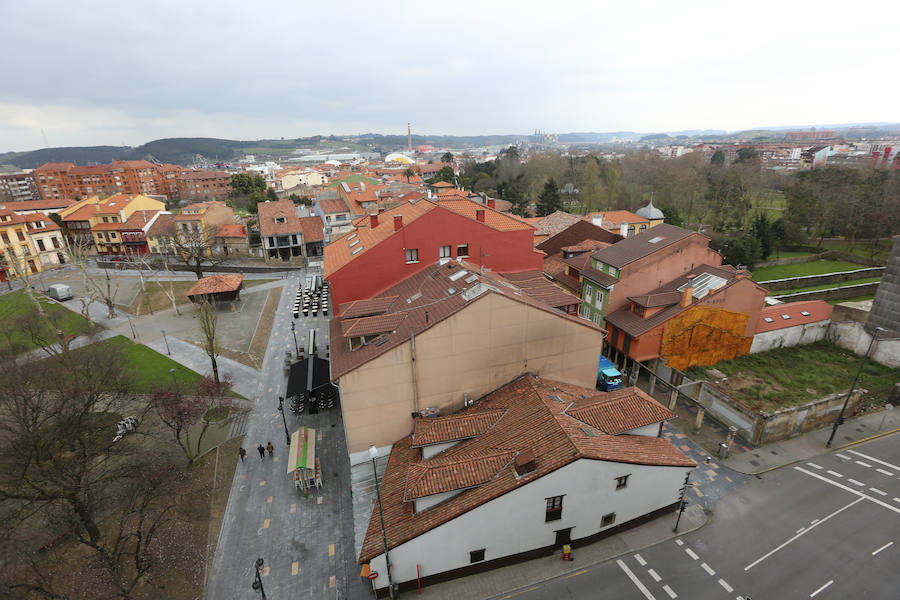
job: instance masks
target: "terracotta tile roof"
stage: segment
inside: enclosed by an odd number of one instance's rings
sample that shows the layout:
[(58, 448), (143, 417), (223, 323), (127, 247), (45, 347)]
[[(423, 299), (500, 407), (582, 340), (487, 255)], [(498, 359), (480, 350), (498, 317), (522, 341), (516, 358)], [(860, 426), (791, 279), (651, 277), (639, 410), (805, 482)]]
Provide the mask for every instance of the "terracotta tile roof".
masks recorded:
[(310, 216), (308, 217), (301, 217), (298, 219), (301, 227), (304, 243), (324, 242), (324, 230), (322, 220), (317, 216)]
[[(611, 428), (645, 422), (655, 413), (661, 422), (672, 415), (638, 388), (624, 389), (611, 394), (529, 375), (518, 378), (482, 398), (459, 415), (495, 410), (505, 412), (485, 433), (461, 442), (428, 460), (422, 460), (421, 450), (413, 446), (413, 435), (408, 436), (394, 443), (381, 486), (381, 494), (388, 547), (394, 548), (498, 497), (580, 459), (684, 468), (692, 468), (697, 465), (666, 439), (626, 434), (610, 435), (568, 414), (567, 408), (576, 407), (584, 417), (588, 414)], [(378, 510), (374, 507), (358, 560), (363, 564), (384, 552)], [(410, 498), (451, 490), (465, 490), (435, 506), (416, 513)], [(535, 470), (525, 476), (515, 477), (513, 456), (529, 451), (534, 456)], [(616, 401), (628, 397), (631, 404)], [(625, 410), (635, 410), (635, 415), (624, 414)], [(604, 409), (613, 414), (606, 417)]]
[(63, 217), (63, 222), (87, 221), (98, 213), (98, 206), (95, 204), (85, 204), (69, 214)]
[[(15, 224), (26, 224), (27, 231), (36, 233), (59, 230), (59, 226), (44, 213), (33, 213), (22, 215), (18, 214), (7, 208), (8, 209), (0, 209), (0, 215), (11, 217), (9, 221), (0, 222), (0, 227)], [(37, 226), (43, 221), (43, 227)]]
[(564, 260), (565, 263), (575, 265), (572, 263), (584, 265), (579, 270), (580, 275), (605, 287), (609, 288), (619, 281), (617, 278), (611, 275), (590, 267), (590, 255), (585, 255)]
[(580, 253), (598, 250), (609, 246), (610, 243), (593, 240), (586, 240), (574, 245), (563, 247), (561, 251), (568, 253)]
[(118, 231), (123, 229), (124, 223), (118, 222), (102, 222), (91, 226), (91, 231)]
[(540, 271), (534, 270), (516, 273), (502, 274), (504, 278), (513, 282), (531, 297), (552, 307), (559, 308), (581, 303), (581, 299), (555, 285), (546, 279)]
[(175, 215), (169, 213), (165, 213), (160, 215), (147, 232), (148, 237), (164, 235), (168, 235), (174, 231), (174, 219)]
[[(274, 202), (270, 201), (258, 204), (258, 220), (260, 228), (260, 233), (262, 237), (269, 236), (301, 233), (302, 227), (296, 209), (293, 203), (290, 199), (282, 199)], [(275, 219), (284, 219), (284, 223), (277, 223)]]
[(452, 188), (455, 186), (451, 183), (443, 181), (440, 181), (430, 185), (435, 188), (443, 189), (448, 188)]
[(385, 296), (371, 299), (355, 300), (341, 304), (339, 312), (345, 319), (382, 314), (388, 310), (397, 298), (397, 296)]
[(224, 274), (205, 277), (197, 281), (187, 293), (186, 296), (201, 295), (233, 291), (240, 289), (244, 276), (243, 274)]
[(647, 425), (660, 422), (674, 417), (674, 412), (656, 402), (646, 402), (644, 397), (638, 396), (635, 392), (636, 388), (626, 388), (613, 391), (605, 395), (601, 401), (597, 401), (593, 398), (586, 400), (579, 400), (571, 407), (566, 410), (566, 414), (575, 418), (609, 435), (615, 435)]
[(538, 218), (534, 224), (535, 228), (539, 234), (549, 236), (554, 236), (581, 220), (581, 217), (562, 211), (556, 211), (548, 216)]
[(36, 168), (35, 171), (66, 171), (74, 167), (75, 167), (74, 163), (68, 162), (49, 162), (51, 163), (46, 163)]
[(565, 247), (576, 245), (587, 240), (591, 240), (613, 244), (623, 239), (620, 235), (613, 233), (586, 221), (579, 220), (561, 231), (537, 244), (536, 248), (550, 255), (560, 252)]
[(461, 199), (457, 200), (440, 200), (439, 206), (446, 208), (476, 221), (476, 211), (481, 210), (485, 210), (485, 225), (501, 231), (524, 230), (528, 230), (532, 229), (530, 226), (506, 214), (471, 200)]
[[(813, 300), (780, 304), (764, 307), (761, 312), (756, 329), (757, 334), (826, 320), (830, 319), (834, 307), (823, 300)], [(789, 319), (782, 318), (784, 314), (789, 315)], [(767, 318), (773, 321), (767, 322)], [(804, 316), (804, 312), (809, 313)]]
[[(436, 263), (409, 277), (383, 292), (378, 298), (390, 296), (397, 297), (384, 314), (372, 319), (383, 319), (396, 314), (407, 315), (401, 329), (388, 333), (377, 343), (370, 343), (351, 351), (346, 343), (339, 343), (346, 330), (343, 314), (330, 320), (330, 334), (333, 341), (331, 349), (331, 379), (337, 379), (379, 356), (408, 341), (410, 329), (418, 334), (462, 310), (485, 294), (496, 293), (596, 331), (602, 334), (603, 330), (591, 322), (562, 312), (533, 297), (505, 278), (493, 272), (479, 273), (479, 268), (468, 263), (452, 261), (444, 265)], [(354, 329), (352, 335), (361, 335)]]
[(12, 210), (19, 211), (54, 209), (54, 208), (61, 209), (73, 205), (74, 201), (63, 199), (52, 199), (48, 200), (18, 201), (11, 201), (4, 204)]
[(463, 190), (454, 188), (452, 189), (443, 189), (438, 191), (437, 198), (439, 201), (460, 199), (478, 198), (477, 194)]
[(245, 225), (238, 223), (226, 224), (221, 226), (217, 232), (216, 237), (227, 237), (246, 238), (246, 229)]
[(644, 294), (639, 296), (627, 297), (641, 307), (652, 308), (662, 306), (668, 306), (672, 304), (679, 303), (682, 297), (682, 293), (677, 291), (671, 291), (667, 292), (659, 292)]
[(351, 319), (344, 318), (341, 322), (342, 335), (344, 338), (366, 336), (381, 333), (393, 332), (408, 317), (405, 312), (396, 313)]
[[(395, 215), (402, 215), (404, 227), (413, 221), (436, 207), (435, 203), (418, 201), (414, 204), (404, 203), (385, 211), (379, 215), (379, 225), (373, 229), (368, 226), (368, 216), (366, 216), (364, 226), (360, 225), (357, 230), (333, 241), (325, 247), (324, 256), (324, 270), (326, 278), (348, 263), (357, 256), (369, 250), (395, 233), (393, 221)], [(358, 240), (360, 244), (349, 245)]]
[(418, 447), (445, 442), (463, 440), (481, 435), (488, 431), (506, 412), (502, 408), (492, 410), (469, 411), (452, 415), (430, 418), (415, 418), (413, 437), (413, 447)]
[(602, 222), (604, 227), (618, 228), (621, 223), (637, 224), (644, 223), (649, 224), (649, 220), (626, 210), (615, 210), (613, 211), (606, 211), (591, 213), (584, 216), (584, 220), (591, 221), (596, 216), (602, 216)]
[(708, 240), (705, 236), (696, 232), (663, 223), (629, 238), (622, 240), (592, 254), (594, 258), (612, 266), (619, 268), (693, 235), (700, 236)]
[(121, 230), (141, 230), (161, 211), (157, 210), (139, 210), (134, 212), (122, 226)]
[(448, 491), (472, 488), (486, 483), (492, 479), (516, 457), (516, 451), (494, 451), (449, 461), (434, 460), (443, 458), (439, 455), (421, 463), (410, 466), (404, 496), (406, 501)]
[(344, 213), (346, 212), (351, 213), (355, 212), (350, 210), (342, 198), (319, 198), (317, 202), (325, 215), (331, 214)]

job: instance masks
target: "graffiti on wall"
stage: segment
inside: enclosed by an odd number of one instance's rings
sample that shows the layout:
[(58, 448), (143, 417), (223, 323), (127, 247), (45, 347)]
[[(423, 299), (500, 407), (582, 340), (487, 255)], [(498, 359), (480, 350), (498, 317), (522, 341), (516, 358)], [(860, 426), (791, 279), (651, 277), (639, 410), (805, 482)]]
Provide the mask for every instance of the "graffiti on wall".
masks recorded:
[(695, 306), (668, 321), (663, 334), (661, 355), (667, 359), (667, 365), (675, 369), (684, 370), (692, 366), (706, 366), (741, 356), (749, 352), (753, 338), (744, 335), (749, 318), (747, 314), (706, 306)]

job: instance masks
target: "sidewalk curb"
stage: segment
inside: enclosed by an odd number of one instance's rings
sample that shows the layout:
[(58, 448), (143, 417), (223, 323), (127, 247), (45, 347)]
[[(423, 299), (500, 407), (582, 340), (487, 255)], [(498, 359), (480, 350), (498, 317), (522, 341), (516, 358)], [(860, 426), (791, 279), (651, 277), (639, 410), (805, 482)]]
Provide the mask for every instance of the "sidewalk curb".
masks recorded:
[[(831, 448), (827, 448), (820, 454), (833, 453), (860, 444), (894, 434), (900, 433), (900, 428), (890, 430), (847, 443), (843, 445)], [(756, 476), (770, 472), (783, 467), (787, 467), (798, 463), (808, 461), (811, 457), (797, 459), (793, 461), (759, 470), (745, 473), (723, 463), (719, 463), (729, 467), (734, 471), (748, 475)]]
[(547, 582), (570, 576), (574, 573), (594, 567), (632, 553), (637, 552), (656, 545), (679, 537), (697, 530), (703, 527), (708, 523), (709, 519), (705, 511), (703, 511), (703, 522), (689, 529), (687, 528), (683, 529), (669, 537), (639, 547), (631, 548), (624, 552), (619, 553), (602, 559), (580, 564), (567, 571), (549, 576), (520, 587), (508, 590), (489, 596), (485, 596), (482, 600), (501, 600), (515, 596)]

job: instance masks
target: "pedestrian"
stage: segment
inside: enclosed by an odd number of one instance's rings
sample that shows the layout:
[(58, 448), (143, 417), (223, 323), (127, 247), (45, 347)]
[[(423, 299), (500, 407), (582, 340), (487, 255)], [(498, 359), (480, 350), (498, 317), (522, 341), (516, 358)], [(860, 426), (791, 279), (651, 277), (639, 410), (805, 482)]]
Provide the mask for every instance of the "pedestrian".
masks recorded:
[(266, 448), (268, 452), (270, 457), (273, 457), (274, 447), (270, 441), (267, 444)]
[(239, 447), (239, 456), (242, 463), (243, 463), (246, 455), (246, 451), (243, 447)]
[(265, 456), (265, 449), (263, 445), (259, 444), (257, 448), (258, 451), (260, 456), (260, 459), (263, 460)]

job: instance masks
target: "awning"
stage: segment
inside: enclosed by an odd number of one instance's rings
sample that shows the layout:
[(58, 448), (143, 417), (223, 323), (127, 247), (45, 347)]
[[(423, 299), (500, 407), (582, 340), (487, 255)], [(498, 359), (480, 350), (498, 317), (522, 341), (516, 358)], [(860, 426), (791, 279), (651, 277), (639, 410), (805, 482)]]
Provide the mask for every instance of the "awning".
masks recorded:
[(289, 374), (286, 396), (288, 398), (302, 394), (304, 391), (311, 392), (331, 383), (330, 378), (330, 369), (328, 360), (314, 357), (312, 367), (312, 381), (309, 381), (309, 364), (310, 358), (305, 358), (299, 361), (292, 363)]
[(291, 473), (297, 469), (315, 469), (315, 450), (316, 432), (313, 428), (303, 427), (291, 434), (291, 442), (287, 464), (287, 473)]

